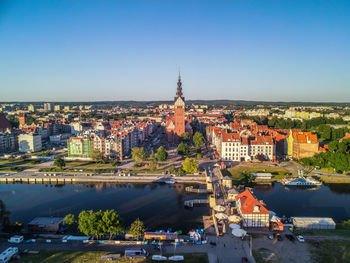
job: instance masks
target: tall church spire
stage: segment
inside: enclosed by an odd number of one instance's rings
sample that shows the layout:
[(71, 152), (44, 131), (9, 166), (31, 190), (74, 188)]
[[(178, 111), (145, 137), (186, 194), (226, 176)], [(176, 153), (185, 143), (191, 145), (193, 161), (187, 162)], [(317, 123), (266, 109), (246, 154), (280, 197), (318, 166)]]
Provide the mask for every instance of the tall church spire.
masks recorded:
[(175, 102), (179, 97), (181, 97), (183, 101), (184, 99), (182, 91), (182, 85), (180, 71), (179, 72), (179, 73), (177, 85), (177, 90), (176, 95), (174, 99)]

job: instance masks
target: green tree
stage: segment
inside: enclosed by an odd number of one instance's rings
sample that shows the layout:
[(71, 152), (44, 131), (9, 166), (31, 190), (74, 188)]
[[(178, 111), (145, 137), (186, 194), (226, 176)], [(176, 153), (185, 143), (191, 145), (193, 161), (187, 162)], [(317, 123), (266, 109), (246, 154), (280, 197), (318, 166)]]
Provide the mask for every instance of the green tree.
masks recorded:
[(61, 170), (64, 166), (65, 167), (66, 164), (64, 159), (59, 157), (60, 158), (55, 159), (54, 164), (54, 166), (59, 167)]
[(176, 169), (174, 165), (171, 165), (169, 168), (169, 172), (170, 174), (174, 174), (176, 171)]
[(132, 150), (132, 158), (135, 162), (139, 162), (144, 161), (147, 159), (147, 153), (144, 147), (134, 147)]
[(243, 175), (247, 183), (248, 184), (252, 184), (254, 182), (255, 178), (253, 174), (251, 173), (244, 173)]
[(329, 143), (328, 146), (328, 150), (331, 152), (336, 152), (338, 149), (338, 143), (337, 141), (333, 141)]
[(120, 217), (116, 212), (116, 211), (112, 209), (113, 210), (106, 210), (103, 214), (102, 219), (103, 233), (109, 233), (109, 239), (113, 238), (112, 237), (112, 235), (117, 235), (123, 232), (122, 221)]
[(190, 136), (188, 132), (184, 132), (184, 133), (180, 135), (180, 141), (183, 142), (189, 142), (190, 140)]
[(77, 221), (74, 214), (68, 214), (64, 217), (63, 224), (66, 225), (69, 229), (71, 231), (73, 230), (75, 225), (77, 222)]
[(177, 153), (180, 155), (188, 155), (190, 153), (190, 149), (188, 145), (184, 143), (180, 143), (177, 148)]
[(120, 165), (120, 161), (118, 160), (114, 160), (116, 161), (113, 161), (112, 165), (115, 166), (116, 166)]
[(198, 160), (194, 158), (186, 158), (182, 164), (182, 168), (185, 172), (189, 174), (196, 173), (198, 172), (199, 166)]
[(204, 137), (202, 133), (198, 132), (196, 132), (193, 137), (193, 141), (196, 147), (196, 148), (200, 148), (200, 147), (204, 142)]
[(157, 168), (157, 163), (156, 159), (154, 159), (149, 162), (149, 167), (150, 171), (155, 171)]
[(164, 147), (162, 146), (160, 146), (157, 150), (156, 155), (156, 159), (159, 161), (165, 161), (167, 160), (168, 154)]
[(133, 235), (137, 237), (138, 240), (142, 235), (143, 235), (145, 231), (145, 227), (143, 222), (138, 218), (131, 224), (129, 232)]
[(92, 153), (92, 160), (97, 163), (100, 162), (102, 162), (103, 158), (103, 157), (102, 153), (98, 150), (94, 149)]

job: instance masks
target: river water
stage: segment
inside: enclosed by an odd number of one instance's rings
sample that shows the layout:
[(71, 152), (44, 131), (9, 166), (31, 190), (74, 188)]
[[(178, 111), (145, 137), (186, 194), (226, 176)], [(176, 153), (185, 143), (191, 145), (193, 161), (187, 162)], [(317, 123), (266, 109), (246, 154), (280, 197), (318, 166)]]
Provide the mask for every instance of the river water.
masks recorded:
[[(145, 226), (155, 229), (166, 229), (170, 227), (186, 231), (191, 228), (202, 227), (201, 221), (203, 215), (209, 215), (208, 205), (201, 206), (188, 209), (184, 207), (184, 201), (199, 198), (206, 198), (206, 195), (189, 194), (184, 191), (187, 185), (181, 184), (170, 185), (164, 184), (79, 184), (55, 185), (33, 184), (0, 184), (0, 198), (11, 213), (11, 220), (27, 223), (36, 216), (64, 216), (68, 213), (78, 214), (82, 210), (115, 209), (122, 217), (126, 226), (138, 217), (145, 222)], [(287, 188), (277, 183), (270, 185), (258, 185), (254, 187), (254, 192), (257, 197), (265, 202), (268, 209), (276, 212), (278, 216), (312, 216), (331, 217), (338, 221), (348, 220), (350, 216), (350, 184), (334, 184), (324, 185), (319, 188), (311, 189)]]
[(202, 227), (202, 215), (209, 215), (209, 210), (208, 205), (189, 209), (184, 207), (184, 201), (197, 198), (207, 198), (206, 195), (189, 194), (184, 191), (187, 185), (181, 184), (170, 185), (164, 184), (77, 184), (55, 185), (33, 184), (0, 184), (0, 198), (5, 204), (7, 208), (11, 213), (11, 221), (18, 221), (27, 223), (35, 217), (42, 216), (64, 216), (69, 213), (73, 213), (77, 215), (81, 210), (98, 210), (115, 209), (123, 219), (124, 225), (128, 226), (133, 221), (137, 218), (143, 220), (146, 226), (154, 229), (166, 229), (171, 226), (175, 230), (177, 229), (186, 230), (197, 227)]
[(254, 187), (254, 192), (258, 199), (264, 201), (268, 210), (275, 211), (279, 217), (284, 215), (288, 217), (295, 216), (329, 217), (331, 217), (338, 222), (350, 219), (350, 184), (329, 184), (316, 188), (295, 188), (286, 187), (278, 183), (275, 183), (271, 185), (258, 185)]

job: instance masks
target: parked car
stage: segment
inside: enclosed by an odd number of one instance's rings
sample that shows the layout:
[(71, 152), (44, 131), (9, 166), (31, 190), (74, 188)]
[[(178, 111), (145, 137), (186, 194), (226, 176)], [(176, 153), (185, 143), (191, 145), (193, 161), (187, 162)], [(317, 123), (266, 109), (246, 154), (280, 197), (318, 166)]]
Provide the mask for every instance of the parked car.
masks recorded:
[(296, 237), (299, 242), (305, 242), (304, 237), (300, 235), (299, 235), (297, 236)]
[(15, 236), (10, 237), (10, 239), (8, 239), (9, 244), (10, 243), (14, 243), (18, 244), (23, 242), (24, 241), (24, 237), (22, 236), (15, 235)]

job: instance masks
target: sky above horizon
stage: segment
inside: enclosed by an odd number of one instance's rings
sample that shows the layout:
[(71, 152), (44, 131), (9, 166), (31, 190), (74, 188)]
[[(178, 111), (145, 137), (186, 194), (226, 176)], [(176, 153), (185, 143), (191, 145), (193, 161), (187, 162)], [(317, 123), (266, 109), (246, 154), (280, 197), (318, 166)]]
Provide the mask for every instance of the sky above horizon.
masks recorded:
[(350, 1), (279, 1), (217, 1), (181, 0), (115, 1), (103, 0), (99, 1), (81, 0), (70, 1), (22, 0), (0, 0), (0, 101), (60, 101), (171, 100), (175, 95), (179, 68), (182, 76), (184, 96), (188, 99), (218, 99), (274, 101), (350, 102)]

